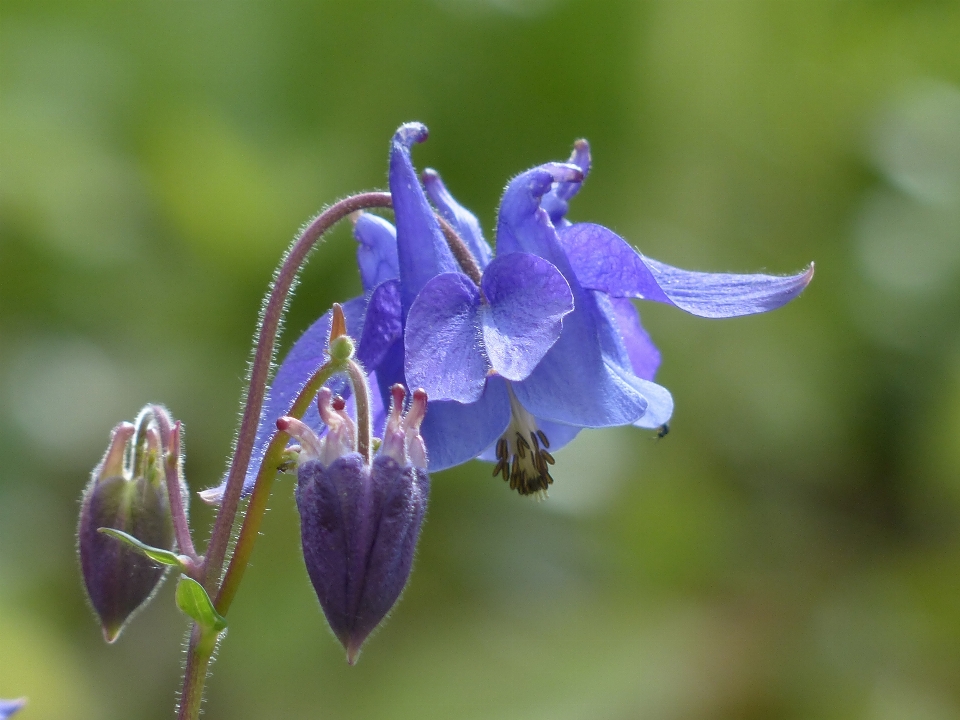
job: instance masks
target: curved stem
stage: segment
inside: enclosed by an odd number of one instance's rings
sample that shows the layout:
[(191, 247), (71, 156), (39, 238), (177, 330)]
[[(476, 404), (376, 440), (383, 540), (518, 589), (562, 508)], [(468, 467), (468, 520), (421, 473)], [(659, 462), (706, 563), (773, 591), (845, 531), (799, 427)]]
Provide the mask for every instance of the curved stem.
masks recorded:
[[(287, 433), (276, 431), (266, 450), (227, 571), (215, 600), (215, 607), (220, 614), (226, 616), (249, 562), (266, 509), (267, 504), (289, 437)], [(334, 374), (344, 368), (328, 361), (317, 370), (299, 393), (287, 415), (301, 419), (323, 384)]]
[(221, 573), (229, 540), (236, 514), (262, 408), (279, 326), (289, 292), (307, 255), (324, 232), (341, 219), (358, 210), (375, 207), (391, 207), (391, 195), (382, 191), (357, 195), (340, 201), (321, 213), (296, 239), (285, 256), (276, 274), (265, 302), (257, 335), (257, 342), (243, 414), (220, 511), (217, 516), (204, 563), (205, 585), (210, 589), (214, 587)]

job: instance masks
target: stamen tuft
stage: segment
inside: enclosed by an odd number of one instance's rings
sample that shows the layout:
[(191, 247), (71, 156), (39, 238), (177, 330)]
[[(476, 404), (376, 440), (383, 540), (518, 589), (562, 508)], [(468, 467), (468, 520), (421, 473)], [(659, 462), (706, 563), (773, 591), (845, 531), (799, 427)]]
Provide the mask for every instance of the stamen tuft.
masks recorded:
[(554, 458), (546, 449), (549, 445), (549, 440), (543, 431), (537, 428), (535, 419), (516, 401), (511, 391), (511, 405), (512, 413), (511, 422), (505, 434), (497, 441), (496, 448), (497, 462), (493, 471), (493, 476), (501, 475), (510, 488), (522, 495), (533, 495), (544, 496), (553, 479), (549, 472), (549, 466), (554, 464)]

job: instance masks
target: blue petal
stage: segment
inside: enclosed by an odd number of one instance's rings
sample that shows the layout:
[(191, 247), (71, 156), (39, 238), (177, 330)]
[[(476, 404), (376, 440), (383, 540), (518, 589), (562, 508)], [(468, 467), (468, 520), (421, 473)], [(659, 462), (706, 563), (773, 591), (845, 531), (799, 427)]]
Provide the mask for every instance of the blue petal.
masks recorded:
[(582, 172), (578, 167), (559, 163), (549, 163), (522, 173), (509, 183), (502, 198), (498, 216), (497, 237), (497, 255), (513, 252), (528, 252), (542, 257), (555, 265), (563, 272), (561, 262), (565, 263), (556, 231), (546, 211), (539, 206), (543, 195), (550, 190), (554, 182), (570, 182), (582, 179)]
[(555, 230), (546, 213), (539, 205), (541, 196), (550, 189), (553, 182), (570, 182), (582, 177), (582, 171), (573, 165), (548, 164), (523, 173), (511, 182), (504, 194), (499, 214), (497, 242), (498, 255), (519, 251), (533, 253), (551, 262), (567, 279), (574, 297), (574, 311), (564, 318), (561, 336), (526, 380), (513, 384), (515, 394), (525, 408), (538, 418), (581, 427), (600, 427), (628, 424), (638, 420), (646, 410), (646, 400), (608, 365), (602, 353), (595, 316), (598, 312), (594, 298), (580, 285), (561, 246)]
[(610, 298), (611, 305), (615, 314), (615, 321), (625, 344), (627, 353), (634, 375), (644, 380), (653, 380), (659, 367), (661, 360), (660, 352), (642, 325), (637, 309), (629, 299), (621, 298)]
[(420, 431), (428, 454), (428, 471), (434, 472), (462, 464), (478, 456), (505, 432), (510, 421), (511, 414), (506, 382), (502, 378), (490, 377), (479, 400), (471, 405), (447, 401), (429, 401), (427, 412)]
[(379, 284), (374, 290), (367, 303), (362, 323), (362, 330), (356, 352), (356, 358), (365, 369), (372, 370), (380, 365), (384, 356), (393, 344), (402, 339), (403, 335), (400, 295), (400, 282), (394, 279)]
[(594, 297), (582, 288), (572, 276), (568, 276), (574, 296), (575, 310), (564, 318), (561, 336), (528, 378), (513, 385), (516, 396), (526, 409), (539, 418), (580, 427), (603, 427), (633, 423), (645, 413), (647, 400), (614, 369), (614, 363), (603, 356), (595, 316), (598, 312)]
[(573, 298), (569, 285), (557, 268), (537, 256), (526, 253), (509, 253), (497, 257), (488, 267), (482, 278), (482, 292), (488, 303), (480, 308), (485, 348), (493, 367), (499, 374), (510, 380), (521, 380), (528, 376), (559, 337), (562, 327), (562, 318), (573, 310)]
[(482, 270), (491, 262), (492, 252), (490, 246), (484, 239), (480, 225), (476, 217), (468, 210), (459, 204), (448, 191), (437, 172), (431, 169), (426, 169), (421, 176), (427, 194), (442, 216), (450, 223), (465, 242)]
[(364, 292), (367, 293), (381, 283), (399, 277), (399, 263), (397, 251), (396, 231), (393, 225), (381, 217), (368, 213), (361, 213), (354, 224), (354, 236), (358, 242), (357, 257)]
[(653, 380), (660, 363), (660, 353), (640, 323), (639, 316), (631, 300), (622, 298), (612, 298), (604, 293), (593, 291), (593, 296), (600, 314), (597, 318), (601, 343), (604, 353), (615, 359), (622, 368), (645, 380)]
[(574, 142), (574, 149), (567, 163), (577, 166), (581, 169), (583, 176), (580, 181), (557, 182), (550, 191), (544, 195), (540, 205), (546, 210), (554, 226), (569, 225), (565, 218), (568, 208), (568, 201), (576, 195), (590, 171), (591, 161), (589, 145), (586, 140), (582, 139)]
[(413, 303), (407, 318), (404, 339), (405, 373), (408, 384), (413, 388), (422, 387), (431, 400), (455, 400), (462, 403), (472, 403), (480, 398), (488, 371), (491, 366), (483, 347), (480, 311), (481, 304), (479, 290), (467, 276), (457, 273), (444, 273), (428, 281)]
[[(633, 423), (637, 427), (654, 429), (661, 426), (668, 421), (673, 411), (673, 398), (667, 389), (650, 381), (657, 366), (650, 369), (651, 360), (659, 361), (659, 353), (641, 327), (635, 310), (629, 300), (611, 298), (603, 293), (594, 291), (590, 293), (595, 302), (597, 327), (602, 350), (607, 361), (621, 379), (642, 395), (647, 402), (647, 408), (642, 417)], [(636, 335), (630, 340), (636, 345), (632, 354), (621, 329), (615, 302), (628, 305), (624, 310), (633, 312), (628, 318), (643, 335), (639, 339)], [(633, 367), (635, 359), (643, 373), (649, 373), (649, 377), (640, 376)], [(638, 341), (645, 338), (648, 345), (636, 347)]]
[(732, 317), (769, 311), (780, 307), (799, 295), (813, 277), (813, 264), (804, 272), (791, 276), (708, 273), (681, 270), (645, 257), (609, 229), (598, 225), (583, 223), (564, 228), (561, 233), (561, 241), (580, 282), (587, 288), (602, 291), (616, 297), (632, 297), (670, 304), (698, 316), (710, 318)]
[(25, 699), (21, 698), (16, 700), (0, 700), (0, 720), (5, 720), (13, 716), (18, 711), (24, 707), (26, 703)]
[(647, 407), (644, 415), (632, 424), (637, 427), (648, 429), (656, 429), (667, 423), (672, 415), (674, 405), (671, 393), (661, 385), (637, 377), (631, 373), (616, 367), (622, 379), (643, 396), (647, 402)]
[(406, 314), (416, 296), (429, 279), (439, 274), (447, 272), (457, 272), (459, 268), (443, 236), (438, 222), (425, 196), (411, 161), (410, 148), (413, 143), (423, 142), (427, 137), (427, 128), (419, 123), (408, 123), (398, 128), (391, 145), (389, 175), (389, 182), (396, 222), (402, 305)]

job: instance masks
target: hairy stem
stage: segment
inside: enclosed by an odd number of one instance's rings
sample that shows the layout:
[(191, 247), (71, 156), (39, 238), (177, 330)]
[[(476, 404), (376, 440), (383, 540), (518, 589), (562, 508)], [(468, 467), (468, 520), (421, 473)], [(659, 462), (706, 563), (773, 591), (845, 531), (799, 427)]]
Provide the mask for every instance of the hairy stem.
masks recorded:
[(257, 335), (257, 342), (242, 419), (224, 493), (204, 562), (205, 584), (209, 590), (214, 589), (220, 577), (250, 458), (262, 408), (280, 322), (290, 290), (306, 257), (323, 233), (339, 220), (358, 210), (375, 207), (391, 207), (391, 194), (383, 192), (373, 192), (352, 196), (335, 204), (320, 214), (291, 245), (276, 274), (265, 302)]
[(210, 631), (205, 631), (194, 623), (191, 633), (185, 670), (184, 683), (178, 708), (178, 720), (198, 720), (200, 713), (207, 671), (216, 646), (217, 634)]
[[(234, 598), (247, 566), (259, 533), (266, 507), (289, 437), (287, 433), (278, 430), (274, 434), (265, 453), (229, 566), (215, 600), (215, 606), (220, 615), (226, 615)], [(342, 371), (343, 367), (328, 361), (316, 371), (300, 392), (287, 415), (298, 419), (302, 417), (324, 383), (337, 372)]]

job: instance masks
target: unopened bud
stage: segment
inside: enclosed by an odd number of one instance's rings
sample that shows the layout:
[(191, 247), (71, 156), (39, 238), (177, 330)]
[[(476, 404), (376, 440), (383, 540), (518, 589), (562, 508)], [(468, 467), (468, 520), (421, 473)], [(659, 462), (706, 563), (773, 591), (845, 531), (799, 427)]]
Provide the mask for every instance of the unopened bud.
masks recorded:
[[(353, 446), (335, 438), (346, 422), (335, 404), (321, 415), (330, 425), (321, 454), (308, 457), (301, 453), (296, 497), (301, 519), (302, 545), (306, 567), (329, 625), (346, 650), (348, 662), (354, 664), (363, 643), (397, 601), (409, 577), (418, 536), (426, 508), (430, 482), (425, 468), (425, 456), (418, 430), (427, 399), (418, 395), (405, 417), (402, 412), (404, 391), (397, 385), (391, 417), (391, 432), (369, 465)], [(314, 437), (295, 435), (303, 447), (315, 447), (319, 441)], [(314, 434), (307, 426), (296, 426), (296, 431)], [(330, 399), (321, 397), (321, 408)]]
[(115, 529), (131, 535), (147, 545), (171, 551), (174, 547), (174, 533), (164, 474), (164, 461), (157, 424), (153, 419), (154, 408), (144, 408), (136, 426), (124, 422), (115, 428), (110, 445), (83, 493), (78, 532), (78, 546), (82, 573), (88, 597), (99, 619), (107, 642), (113, 642), (131, 615), (149, 599), (161, 581), (165, 568), (143, 556), (126, 544), (97, 531), (102, 527)]

